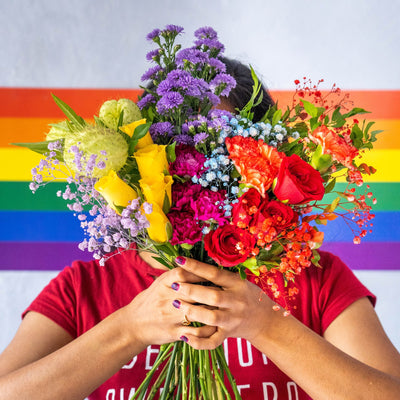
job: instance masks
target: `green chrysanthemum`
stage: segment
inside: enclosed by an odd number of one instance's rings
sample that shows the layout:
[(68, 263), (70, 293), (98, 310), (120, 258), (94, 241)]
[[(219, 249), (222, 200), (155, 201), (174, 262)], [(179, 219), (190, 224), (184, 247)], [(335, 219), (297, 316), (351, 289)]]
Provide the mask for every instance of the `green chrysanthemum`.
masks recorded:
[(56, 124), (52, 124), (52, 125), (49, 131), (46, 136), (46, 140), (50, 141), (53, 140), (59, 140), (64, 138), (68, 135), (70, 131), (66, 121), (60, 121), (62, 122)]
[[(91, 126), (80, 132), (69, 133), (65, 139), (64, 148), (64, 163), (71, 169), (81, 175), (90, 176), (98, 178), (107, 175), (110, 170), (117, 171), (123, 167), (128, 157), (128, 144), (121, 135), (109, 129)], [(77, 157), (76, 149), (83, 154)], [(96, 155), (95, 162), (93, 160), (94, 155)]]
[(120, 117), (121, 112), (123, 111), (123, 118), (122, 125), (126, 125), (133, 122), (141, 119), (142, 117), (140, 110), (136, 104), (132, 101), (128, 99), (120, 99), (118, 100), (109, 100), (104, 103), (101, 107), (99, 113), (99, 118), (103, 121), (105, 125), (112, 129), (116, 130), (118, 126), (118, 122)]

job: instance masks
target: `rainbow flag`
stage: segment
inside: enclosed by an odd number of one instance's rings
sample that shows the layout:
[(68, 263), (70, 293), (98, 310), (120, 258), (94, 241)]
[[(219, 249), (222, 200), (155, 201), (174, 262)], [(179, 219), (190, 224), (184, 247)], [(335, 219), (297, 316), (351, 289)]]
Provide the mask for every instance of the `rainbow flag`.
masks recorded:
[[(56, 192), (65, 185), (61, 182), (54, 182), (32, 194), (28, 186), (31, 179), (31, 169), (40, 161), (40, 156), (27, 149), (11, 146), (11, 142), (33, 142), (43, 140), (49, 124), (65, 119), (49, 94), (54, 93), (85, 118), (91, 119), (103, 102), (109, 99), (125, 97), (136, 100), (140, 91), (132, 89), (88, 89), (0, 88), (0, 249), (1, 255), (0, 270), (59, 270), (75, 259), (90, 259), (92, 255), (80, 251), (76, 245), (83, 239), (83, 233), (76, 218), (66, 207), (66, 202), (56, 196)], [(350, 91), (352, 99), (356, 105), (372, 112), (366, 117), (377, 122), (374, 128), (383, 130), (373, 151), (364, 156), (365, 162), (377, 168), (377, 173), (365, 179), (378, 202), (374, 208), (376, 217), (373, 221), (373, 232), (365, 237), (359, 245), (354, 245), (352, 232), (340, 217), (324, 228), (326, 238), (323, 249), (331, 251), (338, 255), (354, 269), (373, 270), (400, 270), (400, 263), (397, 256), (400, 251), (400, 175), (396, 160), (400, 160), (400, 90), (386, 91)], [(282, 104), (289, 104), (292, 94), (288, 91), (274, 91), (272, 96)]]

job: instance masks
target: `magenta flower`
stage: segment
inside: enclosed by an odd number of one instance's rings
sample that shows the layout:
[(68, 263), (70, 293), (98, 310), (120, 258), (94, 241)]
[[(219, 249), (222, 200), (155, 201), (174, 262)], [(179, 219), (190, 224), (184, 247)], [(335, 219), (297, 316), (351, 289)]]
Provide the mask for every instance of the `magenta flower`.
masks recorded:
[(173, 175), (177, 175), (181, 177), (190, 178), (194, 176), (200, 177), (204, 171), (203, 165), (207, 158), (201, 153), (197, 151), (194, 147), (182, 144), (176, 146), (176, 159), (170, 166), (170, 173)]
[(212, 222), (216, 222), (219, 226), (223, 225), (228, 222), (228, 218), (223, 214), (225, 214), (224, 205), (225, 195), (225, 191), (219, 191), (215, 192), (208, 189), (203, 188), (199, 194), (195, 197), (191, 197), (191, 206), (194, 211), (194, 213), (196, 220)]
[(174, 210), (168, 213), (168, 218), (172, 225), (173, 229), (173, 233), (170, 242), (173, 245), (185, 243), (192, 245), (201, 240), (202, 236), (201, 227), (197, 221), (196, 221), (192, 212), (182, 212), (178, 210)]

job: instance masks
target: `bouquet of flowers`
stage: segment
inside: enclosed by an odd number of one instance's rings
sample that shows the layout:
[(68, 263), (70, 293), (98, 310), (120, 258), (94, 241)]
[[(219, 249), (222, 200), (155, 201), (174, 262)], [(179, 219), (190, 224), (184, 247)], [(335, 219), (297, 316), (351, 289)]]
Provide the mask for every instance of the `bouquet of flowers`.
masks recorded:
[[(175, 268), (174, 259), (181, 254), (238, 272), (243, 279), (250, 279), (290, 314), (290, 298), (298, 293), (294, 279), (303, 269), (319, 265), (318, 249), (323, 241), (323, 233), (317, 227), (341, 216), (354, 232), (356, 244), (370, 231), (372, 192), (356, 195), (354, 185), (362, 186), (364, 174), (373, 174), (374, 168), (358, 161), (361, 152), (371, 148), (378, 132), (370, 130), (374, 122), (361, 123), (353, 117), (367, 112), (360, 108), (348, 108), (349, 101), (335, 85), (326, 96), (310, 80), (297, 81), (292, 105), (283, 110), (274, 104), (260, 120), (254, 120), (254, 108), (262, 100), (261, 86), (253, 70), (253, 95), (245, 106), (232, 112), (217, 108), (236, 85), (234, 77), (228, 74), (222, 56), (224, 48), (213, 29), (208, 27), (197, 29), (193, 47), (183, 49), (175, 41), (184, 28), (169, 24), (164, 30), (155, 29), (146, 37), (157, 46), (146, 57), (155, 64), (141, 77), (148, 84), (137, 104), (128, 99), (108, 100), (101, 107), (93, 122), (86, 121), (61, 100), (53, 97), (66, 116), (64, 121), (52, 125), (43, 143), (19, 144), (45, 155), (39, 165), (32, 170), (33, 180), (29, 187), (34, 191), (51, 180), (63, 178), (67, 180), (65, 191), (56, 194), (69, 202), (67, 207), (75, 212), (86, 235), (79, 248), (92, 252), (102, 265), (107, 258), (121, 251), (143, 249), (154, 253), (154, 258), (168, 268)], [(196, 351), (182, 341), (162, 346), (155, 365), (135, 394), (134, 399), (153, 398), (160, 387), (164, 387), (161, 398), (206, 399), (240, 397), (221, 348), (211, 351)], [(348, 184), (343, 192), (335, 188), (338, 177), (345, 177)], [(287, 290), (279, 290), (275, 280), (278, 275), (283, 276)]]

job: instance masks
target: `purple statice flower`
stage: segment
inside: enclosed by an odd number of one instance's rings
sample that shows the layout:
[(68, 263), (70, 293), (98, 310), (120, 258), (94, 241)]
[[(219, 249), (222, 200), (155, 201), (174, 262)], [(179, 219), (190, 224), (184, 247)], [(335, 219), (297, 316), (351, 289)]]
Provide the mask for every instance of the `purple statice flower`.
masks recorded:
[(61, 142), (60, 140), (56, 140), (56, 141), (49, 142), (47, 148), (51, 151), (57, 150), (61, 150), (62, 147)]
[(176, 157), (175, 161), (170, 164), (170, 175), (177, 175), (186, 178), (190, 178), (194, 176), (200, 176), (204, 171), (203, 165), (206, 160), (205, 155), (197, 151), (194, 147), (182, 144), (178, 144), (175, 149)]
[[(228, 121), (229, 120), (232, 118), (232, 115), (230, 111), (219, 109), (211, 109), (208, 115), (208, 118), (213, 119), (217, 119), (222, 118), (227, 127), (229, 125)], [(227, 118), (229, 119), (227, 120), (225, 119)], [(222, 117), (226, 117), (226, 118), (224, 118)]]
[(201, 99), (205, 97), (204, 96), (207, 90), (208, 90), (208, 86), (207, 82), (203, 79), (199, 78), (193, 78), (191, 84), (187, 89), (186, 94), (193, 97)]
[(189, 88), (195, 85), (195, 80), (189, 72), (184, 70), (177, 69), (170, 72), (164, 80), (160, 82), (157, 88), (157, 94), (161, 96), (165, 95), (173, 90), (177, 90), (185, 92)]
[(223, 52), (225, 48), (223, 44), (217, 40), (215, 39), (203, 38), (205, 39), (201, 39), (197, 40), (194, 42), (197, 47), (203, 46), (208, 49), (214, 49), (218, 50), (219, 53)]
[(151, 41), (153, 40), (160, 35), (161, 31), (159, 29), (155, 29), (149, 33), (146, 37), (147, 40)]
[(178, 144), (183, 144), (192, 146), (193, 144), (193, 138), (190, 136), (186, 134), (179, 134), (174, 137), (174, 141)]
[(171, 92), (174, 87), (174, 82), (173, 82), (167, 78), (162, 81), (159, 84), (156, 91), (159, 96), (162, 96), (170, 92)]
[(186, 48), (181, 50), (177, 53), (176, 58), (175, 60), (178, 67), (183, 67), (185, 64), (185, 60), (194, 65), (198, 65), (202, 66), (208, 63), (209, 58), (208, 54), (198, 49), (194, 48)]
[(166, 25), (165, 29), (161, 32), (168, 34), (170, 33), (181, 34), (179, 33), (183, 32), (184, 28), (180, 26), (169, 24), (170, 25)]
[(194, 144), (197, 145), (205, 142), (209, 136), (209, 134), (205, 132), (199, 132), (201, 133), (197, 133), (193, 138)]
[(162, 136), (167, 137), (172, 136), (174, 132), (174, 128), (172, 124), (171, 123), (166, 121), (167, 122), (160, 122), (154, 123), (151, 125), (149, 130), (153, 140), (156, 140), (158, 136)]
[(211, 67), (213, 67), (216, 71), (221, 72), (221, 73), (226, 72), (226, 65), (220, 60), (218, 58), (210, 57), (208, 63)]
[(171, 92), (164, 95), (163, 95), (157, 103), (157, 111), (161, 114), (163, 114), (169, 111), (178, 107), (183, 103), (184, 99), (184, 98), (180, 93), (176, 92)]
[(145, 81), (155, 79), (159, 73), (162, 69), (159, 65), (155, 65), (157, 66), (152, 67), (143, 74), (141, 78), (141, 81)]
[(217, 95), (211, 92), (209, 92), (205, 94), (205, 97), (207, 97), (209, 101), (210, 101), (213, 106), (218, 106), (216, 105), (220, 104), (220, 97)]
[(153, 103), (153, 104), (155, 103), (155, 99), (153, 95), (150, 94), (146, 94), (145, 96), (140, 99), (137, 103), (138, 107), (141, 109), (142, 109), (148, 106)]
[(213, 92), (214, 93), (221, 96), (228, 96), (231, 90), (232, 89), (236, 87), (236, 81), (231, 75), (223, 73), (219, 73), (221, 74), (216, 75), (214, 79), (210, 82), (210, 88)]
[(202, 27), (197, 29), (194, 33), (194, 36), (199, 39), (207, 38), (212, 39), (217, 39), (217, 32), (211, 27), (209, 27), (205, 26), (207, 27)]
[(159, 57), (160, 53), (160, 49), (156, 49), (152, 50), (146, 54), (146, 58), (148, 61), (152, 61), (158, 57)]

